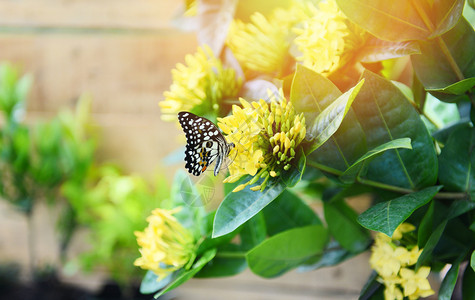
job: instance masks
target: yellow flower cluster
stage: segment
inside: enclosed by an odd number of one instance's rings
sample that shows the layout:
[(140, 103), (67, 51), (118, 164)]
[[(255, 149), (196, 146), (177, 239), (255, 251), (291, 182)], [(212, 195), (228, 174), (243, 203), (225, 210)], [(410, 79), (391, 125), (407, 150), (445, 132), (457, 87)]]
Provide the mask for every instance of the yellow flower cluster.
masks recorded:
[(259, 13), (252, 14), (250, 24), (235, 19), (231, 25), (227, 40), (227, 44), (233, 52), (238, 60), (245, 68), (259, 72), (280, 76), (290, 61), (290, 53), (298, 61), (307, 67), (324, 75), (328, 75), (344, 65), (350, 60), (354, 53), (364, 42), (366, 38), (364, 30), (351, 23), (342, 13), (334, 0), (320, 1), (308, 1), (294, 0), (288, 8), (276, 8), (267, 18)]
[(299, 27), (293, 28), (296, 34), (295, 43), (297, 47), (302, 54), (296, 58), (299, 61), (305, 66), (327, 76), (349, 61), (352, 55), (352, 51), (364, 43), (364, 31), (351, 23), (347, 19), (339, 9), (334, 0), (318, 2), (318, 7), (309, 5), (307, 6), (310, 11), (311, 17), (303, 21)]
[(284, 63), (285, 56), (288, 51), (289, 44), (287, 41), (287, 35), (281, 28), (277, 19), (269, 19), (257, 12), (250, 16), (251, 23), (245, 23), (239, 20), (233, 20), (228, 33), (227, 44), (234, 54), (236, 58), (245, 69), (279, 76)]
[(171, 121), (176, 120), (176, 114), (181, 111), (189, 111), (199, 115), (208, 114), (211, 112), (218, 112), (220, 101), (236, 97), (242, 85), (242, 79), (237, 77), (234, 69), (224, 67), (219, 59), (215, 57), (211, 49), (206, 44), (203, 48), (199, 47), (196, 54), (192, 55), (188, 54), (185, 58), (186, 65), (178, 63), (172, 71), (173, 82), (169, 91), (164, 91), (165, 100), (159, 103), (162, 113), (162, 119), (166, 121)]
[(411, 247), (401, 245), (401, 240), (404, 234), (413, 231), (416, 227), (407, 223), (402, 223), (396, 230), (391, 238), (381, 233), (376, 234), (375, 243), (372, 248), (372, 254), (370, 260), (370, 265), (379, 275), (382, 282), (385, 286), (385, 300), (392, 300), (394, 299), (401, 300), (406, 296), (411, 300), (429, 296), (434, 294), (427, 279), (430, 272), (430, 267), (422, 266), (415, 272), (414, 267), (422, 251), (416, 244)]
[(147, 218), (149, 225), (143, 232), (135, 232), (140, 249), (141, 257), (134, 262), (134, 265), (144, 269), (153, 271), (158, 276), (158, 280), (162, 280), (173, 272), (179, 269), (188, 263), (193, 254), (193, 250), (195, 242), (191, 232), (183, 227), (173, 215), (181, 210), (181, 206), (172, 210), (167, 210), (158, 208), (152, 211), (152, 215)]
[(233, 142), (236, 146), (237, 156), (229, 167), (230, 175), (224, 182), (234, 182), (243, 176), (248, 175), (254, 176), (251, 180), (235, 188), (234, 192), (241, 190), (246, 186), (255, 184), (259, 179), (263, 179), (262, 183), (250, 189), (255, 191), (264, 189), (268, 180), (272, 177), (277, 177), (283, 172), (289, 170), (291, 166), (291, 162), (296, 156), (296, 149), (304, 138), (306, 133), (305, 120), (303, 114), (297, 114), (291, 102), (287, 101), (281, 93), (279, 101), (273, 96), (268, 103), (262, 99), (258, 102), (247, 103), (244, 99), (240, 99), (243, 107), (233, 106), (232, 115), (218, 119), (218, 125), (227, 136), (228, 142)]

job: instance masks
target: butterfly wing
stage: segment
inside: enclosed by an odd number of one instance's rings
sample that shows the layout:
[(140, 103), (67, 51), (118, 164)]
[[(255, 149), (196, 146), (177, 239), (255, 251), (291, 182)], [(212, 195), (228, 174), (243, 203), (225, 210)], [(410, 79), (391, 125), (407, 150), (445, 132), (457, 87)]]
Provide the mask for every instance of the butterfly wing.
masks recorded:
[[(216, 126), (212, 122), (205, 118), (197, 116), (189, 112), (180, 112), (178, 115), (178, 119), (187, 139), (187, 143), (185, 153), (185, 168), (193, 175), (198, 176), (207, 169), (208, 166), (217, 158), (222, 157), (221, 150), (223, 141), (226, 143), (224, 138), (221, 134)], [(215, 176), (217, 172), (215, 168)]]

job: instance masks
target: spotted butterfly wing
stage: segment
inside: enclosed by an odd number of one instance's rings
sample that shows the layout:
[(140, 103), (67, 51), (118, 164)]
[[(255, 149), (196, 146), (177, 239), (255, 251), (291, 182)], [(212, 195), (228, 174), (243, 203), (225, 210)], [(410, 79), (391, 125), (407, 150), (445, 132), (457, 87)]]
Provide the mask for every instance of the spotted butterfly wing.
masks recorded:
[(230, 150), (235, 145), (232, 143), (228, 144), (224, 137), (213, 123), (207, 119), (188, 112), (180, 112), (178, 115), (178, 119), (186, 137), (187, 143), (185, 153), (185, 168), (193, 175), (198, 176), (208, 168), (208, 166), (216, 160), (214, 175), (217, 176), (223, 161), (228, 155)]

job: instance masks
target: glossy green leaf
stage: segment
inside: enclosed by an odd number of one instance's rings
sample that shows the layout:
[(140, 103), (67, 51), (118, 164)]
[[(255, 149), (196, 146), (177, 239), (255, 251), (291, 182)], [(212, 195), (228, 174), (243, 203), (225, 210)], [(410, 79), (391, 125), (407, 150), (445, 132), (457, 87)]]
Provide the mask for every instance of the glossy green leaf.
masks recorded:
[(471, 268), (472, 268), (474, 272), (475, 270), (475, 250), (474, 250), (471, 255), (470, 264)]
[(270, 278), (278, 276), (302, 264), (315, 256), (323, 253), (323, 250), (328, 240), (328, 234), (326, 229), (321, 225), (312, 225), (288, 230), (280, 233), (268, 239), (247, 253), (246, 257), (250, 270), (261, 277)]
[(361, 75), (366, 81), (352, 107), (366, 136), (367, 148), (375, 148), (389, 141), (401, 138), (411, 138), (412, 149), (397, 149), (386, 151), (371, 161), (368, 165), (368, 169), (364, 178), (383, 183), (411, 189), (418, 189), (435, 184), (437, 177), (437, 159), (433, 141), (419, 115), (398, 88), (389, 81), (367, 70)]
[(273, 183), (268, 183), (267, 187), (262, 192), (249, 190), (251, 189), (248, 185), (243, 191), (229, 193), (224, 199), (218, 208), (215, 216), (213, 228), (213, 238), (227, 234), (233, 231), (255, 215), (282, 193), (286, 186), (280, 180)]
[[(463, 17), (454, 28), (437, 39), (425, 41), (420, 41), (421, 54), (412, 55), (411, 58), (414, 69), (419, 79), (426, 89), (433, 90), (433, 94), (438, 98), (445, 101), (453, 101), (454, 90), (457, 94), (473, 82), (471, 78), (475, 77), (475, 51), (467, 51), (467, 49), (472, 49), (475, 42), (475, 32), (468, 22)], [(457, 83), (465, 78), (469, 79), (468, 80)], [(462, 74), (462, 78), (457, 74)], [(453, 60), (454, 64), (449, 63)]]
[(388, 201), (376, 204), (361, 214), (358, 218), (358, 222), (363, 226), (371, 230), (381, 232), (391, 237), (395, 229), (402, 223), (418, 208), (428, 203), (441, 188), (441, 186), (437, 186), (433, 187), (429, 187), (423, 190), (402, 196), (398, 198)]
[(448, 140), (439, 157), (439, 177), (440, 183), (444, 185), (446, 190), (459, 192), (466, 192), (471, 195), (471, 199), (475, 199), (475, 153), (474, 149), (475, 145), (475, 129), (467, 124), (466, 126), (458, 128), (450, 135)]
[(241, 246), (240, 249), (246, 251), (253, 248), (259, 244), (265, 239), (267, 234), (266, 229), (266, 225), (263, 213), (259, 212), (245, 223), (242, 226), (240, 233)]
[[(429, 4), (428, 1), (417, 1), (417, 3), (409, 0), (403, 0), (395, 2), (390, 2), (382, 0), (337, 0), (337, 4), (343, 12), (349, 19), (379, 38), (384, 40), (397, 41), (418, 40), (436, 36), (441, 34), (447, 31), (454, 26), (462, 13), (464, 0), (452, 0), (448, 1), (436, 0)], [(430, 20), (428, 25), (425, 19)]]
[[(314, 125), (317, 117), (332, 103), (341, 95), (339, 89), (327, 78), (299, 64), (298, 63), (291, 87), (290, 98), (297, 112), (303, 112), (306, 120), (307, 128)], [(318, 149), (314, 151), (307, 157), (307, 161), (314, 161), (334, 169), (342, 171), (346, 170), (352, 162), (353, 162), (367, 151), (364, 134), (351, 108), (350, 108), (335, 134), (325, 143)], [(307, 130), (307, 140), (311, 139), (317, 134)]]
[(448, 300), (452, 299), (452, 295), (456, 284), (459, 272), (460, 264), (462, 258), (461, 256), (458, 260), (453, 263), (450, 269), (445, 276), (443, 280), (439, 289), (438, 298), (438, 299), (443, 300)]
[(267, 229), (267, 233), (271, 236), (286, 230), (298, 227), (302, 227), (310, 225), (322, 224), (320, 220), (313, 210), (296, 195), (288, 190), (285, 190), (271, 203), (263, 209)]
[(140, 287), (140, 292), (143, 294), (150, 294), (155, 292), (163, 288), (173, 281), (173, 280), (175, 276), (176, 272), (170, 275), (159, 281), (158, 282), (158, 277), (155, 273), (151, 271), (147, 271), (147, 272), (142, 281)]
[(242, 251), (240, 245), (230, 244), (220, 246), (215, 257), (204, 266), (193, 278), (205, 278), (220, 277), (233, 276), (239, 274), (247, 268), (247, 263), (245, 259), (245, 252)]
[(165, 289), (154, 295), (154, 298), (157, 298), (162, 295), (179, 286), (187, 281), (193, 277), (197, 273), (210, 261), (214, 258), (217, 252), (216, 249), (212, 249), (205, 252), (198, 261), (196, 261), (190, 269), (183, 272), (178, 275)]
[(432, 92), (438, 92), (447, 94), (458, 95), (462, 95), (471, 89), (475, 87), (475, 77), (470, 77), (472, 78), (467, 78), (462, 80), (443, 88), (435, 89), (427, 89), (427, 91)]
[(316, 118), (313, 124), (307, 124), (307, 135), (313, 143), (309, 151), (309, 153), (320, 147), (324, 143), (337, 131), (355, 99), (364, 83), (364, 79), (357, 84), (357, 85), (346, 92), (336, 99), (321, 112)]
[(342, 262), (355, 256), (356, 254), (349, 251), (345, 249), (335, 240), (330, 240), (323, 254), (320, 259), (316, 262), (300, 266), (297, 270), (304, 272), (314, 270), (325, 267), (334, 266), (339, 264)]
[(448, 220), (446, 219), (437, 225), (437, 227), (433, 231), (429, 238), (425, 244), (422, 252), (418, 259), (417, 263), (416, 264), (416, 268), (418, 268), (423, 265), (427, 263), (428, 263), (429, 259), (432, 254), (432, 253), (440, 239), (447, 225)]
[(437, 223), (433, 224), (436, 226), (432, 231), (426, 243), (420, 245), (423, 250), (416, 264), (416, 268), (428, 263), (433, 252), (440, 240), (446, 228), (449, 221), (450, 220), (459, 216), (475, 208), (475, 202), (468, 200), (459, 200), (453, 202), (448, 209), (444, 207), (438, 210), (443, 210), (438, 214), (442, 214), (443, 218), (434, 219)]
[(383, 300), (384, 298), (384, 285), (379, 282), (378, 279), (379, 275), (374, 271), (373, 271), (362, 289), (360, 295), (358, 299), (361, 300)]
[(307, 126), (313, 123), (317, 116), (330, 104), (342, 94), (338, 88), (328, 79), (322, 75), (313, 71), (298, 63), (292, 83), (290, 94), (290, 99), (296, 111), (304, 114)]
[(424, 247), (433, 231), (435, 202), (433, 201), (432, 201), (429, 206), (428, 210), (427, 211), (422, 219), (418, 229), (418, 236), (417, 241), (419, 248), (423, 248)]
[(371, 242), (371, 238), (369, 232), (360, 226), (357, 221), (357, 215), (355, 211), (347, 205), (343, 199), (339, 201), (324, 202), (324, 210), (325, 220), (328, 226), (328, 229), (333, 237), (337, 240), (342, 247), (354, 253), (358, 253), (363, 251), (368, 247)]
[(359, 49), (358, 53), (359, 61), (366, 63), (371, 63), (401, 57), (408, 55), (421, 53), (420, 51), (418, 43), (414, 41), (397, 42), (385, 41), (377, 38), (373, 36), (369, 36), (364, 45)]
[(474, 270), (470, 267), (466, 266), (463, 276), (462, 285), (462, 299), (475, 299), (475, 285), (473, 284), (475, 281), (475, 274)]
[(342, 182), (347, 183), (353, 183), (362, 169), (364, 163), (365, 163), (376, 155), (388, 150), (393, 149), (403, 148), (408, 149), (412, 149), (411, 142), (410, 138), (399, 138), (401, 139), (396, 139), (389, 142), (383, 144), (369, 151), (354, 163), (339, 177)]

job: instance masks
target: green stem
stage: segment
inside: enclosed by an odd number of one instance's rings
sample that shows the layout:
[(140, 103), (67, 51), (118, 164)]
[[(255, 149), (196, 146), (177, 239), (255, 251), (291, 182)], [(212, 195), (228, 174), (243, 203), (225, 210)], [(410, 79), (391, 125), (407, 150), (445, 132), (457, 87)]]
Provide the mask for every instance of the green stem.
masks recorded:
[(378, 182), (367, 179), (362, 179), (364, 178), (357, 177), (357, 182), (366, 185), (378, 188), (403, 194), (407, 194), (412, 193), (415, 191), (411, 189), (402, 188), (397, 186), (390, 185), (383, 183)]
[[(416, 190), (409, 189), (378, 182), (371, 180), (358, 177), (357, 176), (357, 182), (361, 184), (377, 188), (394, 192), (402, 194), (408, 194), (416, 192)], [(459, 192), (460, 193), (440, 192), (433, 197), (439, 199), (464, 199), (468, 197), (467, 193)], [(344, 173), (342, 172), (314, 162), (308, 161), (307, 165), (318, 169), (332, 174), (338, 176)]]
[(318, 163), (311, 161), (307, 161), (307, 165), (308, 165), (317, 169), (336, 176), (340, 176), (344, 173), (340, 171)]
[(231, 252), (221, 251), (223, 252), (218, 252), (216, 255), (216, 257), (231, 258), (245, 258), (246, 252)]

